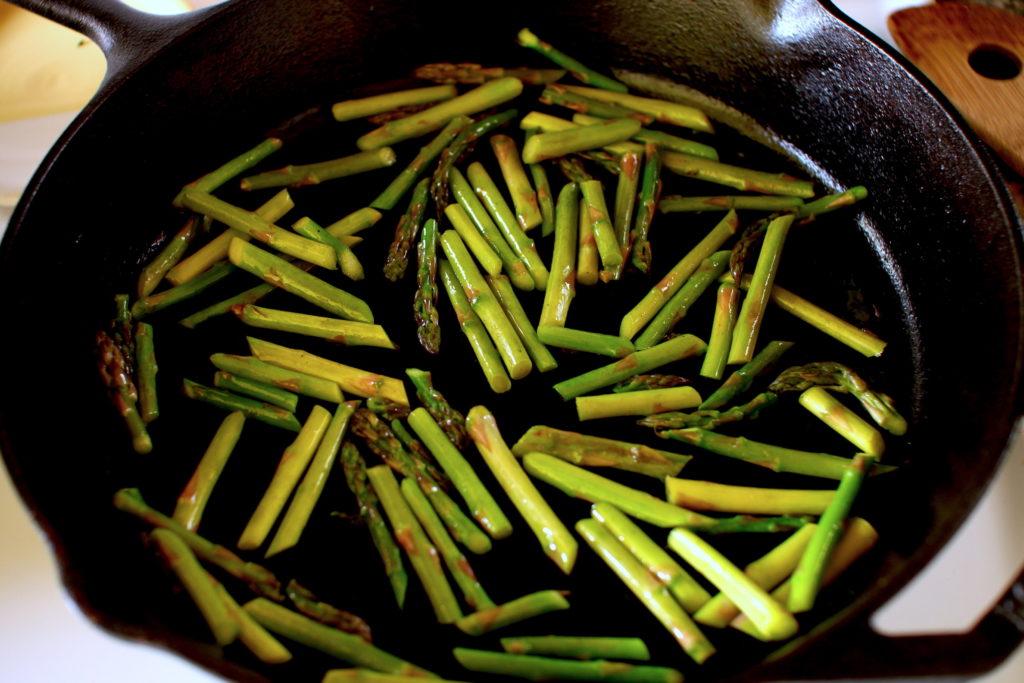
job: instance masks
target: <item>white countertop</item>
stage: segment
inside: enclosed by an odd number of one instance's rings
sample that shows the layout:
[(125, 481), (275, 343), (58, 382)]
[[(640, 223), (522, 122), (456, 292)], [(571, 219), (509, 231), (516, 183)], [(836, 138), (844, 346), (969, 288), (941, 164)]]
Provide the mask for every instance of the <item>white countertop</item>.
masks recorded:
[[(222, 680), (178, 658), (156, 649), (111, 637), (88, 621), (64, 593), (49, 549), (17, 496), (4, 469), (0, 479), (0, 548), (0, 649), (0, 680), (22, 683), (49, 683), (66, 679), (86, 683), (203, 683)], [(950, 632), (967, 631), (1005, 589), (1024, 563), (1024, 539), (1016, 522), (1024, 517), (1024, 443), (1018, 443), (1009, 453), (1000, 472), (975, 512), (936, 561), (875, 616), (875, 627), (886, 634)], [(74, 115), (58, 114), (40, 118), (0, 124), (0, 234), (9, 217), (11, 199), (27, 181), (46, 150)], [(893, 10), (918, 3), (896, 0), (837, 0), (835, 4), (880, 36), (889, 40), (884, 18)], [(1024, 680), (1024, 647), (999, 669), (977, 680), (981, 683), (1019, 683)]]

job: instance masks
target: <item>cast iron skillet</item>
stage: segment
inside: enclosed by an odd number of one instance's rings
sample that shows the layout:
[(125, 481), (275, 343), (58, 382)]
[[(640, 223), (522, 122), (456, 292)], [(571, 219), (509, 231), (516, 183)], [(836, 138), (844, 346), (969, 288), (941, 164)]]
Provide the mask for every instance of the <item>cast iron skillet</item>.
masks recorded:
[[(152, 505), (167, 510), (220, 417), (170, 393), (163, 410), (188, 417), (154, 423), (155, 453), (145, 458), (133, 455), (96, 379), (91, 349), (94, 329), (110, 315), (111, 295), (129, 287), (157, 236), (180, 221), (168, 202), (177, 187), (237, 152), (295, 113), (353, 93), (370, 92), (427, 61), (526, 62), (512, 36), (523, 25), (560, 40), (566, 50), (590, 61), (694, 87), (728, 109), (754, 117), (823, 188), (869, 185), (872, 197), (856, 215), (820, 223), (821, 243), (804, 255), (808, 270), (795, 286), (837, 311), (866, 311), (866, 323), (891, 342), (889, 351), (863, 371), (893, 394), (913, 422), (907, 439), (893, 452), (901, 470), (881, 481), (861, 512), (875, 522), (885, 540), (806, 621), (802, 637), (779, 652), (738, 641), (701, 674), (685, 662), (641, 608), (610, 593), (611, 577), (577, 586), (572, 614), (542, 623), (563, 632), (610, 628), (649, 635), (659, 661), (678, 663), (689, 677), (738, 680), (974, 674), (993, 667), (1020, 642), (1020, 583), (972, 632), (961, 636), (882, 638), (866, 625), (870, 614), (929, 561), (962, 522), (996, 468), (1018, 411), (1021, 339), (1020, 221), (987, 154), (943, 99), (903, 61), (813, 0), (521, 2), (504, 5), (500, 21), (485, 20), (477, 3), (240, 1), (175, 19), (144, 16), (110, 1), (17, 2), (82, 31), (102, 45), (111, 66), (102, 90), (47, 157), (12, 220), (3, 244), (0, 284), (8, 327), (0, 342), (6, 377), (0, 412), (3, 454), (15, 481), (58, 554), (68, 589), (87, 614), (114, 633), (168, 647), (229, 678), (313, 680), (331, 663), (315, 659), (271, 672), (236, 652), (227, 659), (203, 637), (203, 628), (139, 540), (140, 525), (111, 509), (110, 494), (120, 486), (140, 486)], [(270, 565), (284, 577), (300, 566), (305, 583), (324, 597), (372, 617), (378, 643), (428, 667), (437, 663), (449, 644), (429, 622), (393, 611), (374, 566), (358, 560), (370, 552), (361, 532), (338, 520), (316, 524), (303, 540), (313, 551), (282, 558)], [(487, 394), (465, 355), (425, 358), (407, 333), (398, 333), (407, 355), (400, 362), (366, 350), (352, 360), (396, 373), (412, 363), (430, 367), (455, 405), (488, 404), (512, 439), (531, 423), (564, 418), (567, 407), (551, 400), (550, 379), (531, 377), (503, 398)], [(285, 442), (266, 429), (250, 438), (270, 444), (225, 473), (251, 483), (210, 504), (206, 534), (230, 539), (238, 531)], [(191, 337), (174, 330), (159, 342), (177, 353), (162, 362), (162, 374), (191, 373), (211, 350), (241, 351), (238, 327), (223, 321)], [(534, 568), (500, 557), (474, 560), (479, 575), (524, 577), (533, 588), (560, 588), (564, 579), (551, 567)], [(371, 289), (384, 323), (407, 330), (405, 306), (387, 305), (409, 289)], [(315, 201), (327, 222), (366, 202), (341, 192)], [(607, 572), (583, 550), (576, 575)], [(814, 347), (834, 359), (863, 363), (826, 344)], [(499, 603), (523, 591), (520, 586), (491, 589)], [(602, 311), (594, 304), (583, 314), (599, 328)], [(846, 304), (851, 290), (860, 294), (861, 305)]]

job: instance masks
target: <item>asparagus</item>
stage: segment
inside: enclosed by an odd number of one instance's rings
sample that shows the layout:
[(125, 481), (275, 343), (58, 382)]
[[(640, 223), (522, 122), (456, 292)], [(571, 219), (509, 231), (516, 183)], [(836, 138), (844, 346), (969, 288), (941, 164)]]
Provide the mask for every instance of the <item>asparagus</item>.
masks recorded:
[(284, 451), (270, 483), (252, 515), (242, 532), (237, 544), (240, 549), (251, 550), (260, 547), (263, 543), (325, 436), (331, 421), (331, 414), (320, 405), (314, 405), (295, 439)]
[[(579, 201), (578, 216), (578, 242), (576, 280), (577, 284), (594, 285), (600, 280), (599, 255), (593, 225), (586, 203), (582, 197)], [(577, 182), (581, 185), (591, 179), (586, 178)]]
[(342, 444), (340, 457), (348, 489), (355, 495), (359, 508), (359, 516), (366, 524), (373, 542), (380, 556), (399, 608), (403, 606), (408, 582), (408, 577), (401, 560), (401, 551), (381, 515), (378, 504), (379, 500), (368, 482), (366, 465), (355, 443), (346, 440)]
[(337, 256), (338, 266), (345, 276), (353, 280), (362, 280), (365, 276), (364, 269), (354, 252), (342, 239), (334, 236), (324, 228), (308, 217), (302, 217), (291, 226), (298, 234), (328, 245), (334, 249)]
[(384, 464), (367, 469), (369, 480), (385, 511), (390, 522), (395, 536), (400, 542), (429, 599), (438, 622), (444, 624), (453, 623), (461, 617), (461, 611), (456, 598), (445, 576), (435, 547), (431, 544), (416, 517), (403, 496), (393, 472)]
[(329, 233), (340, 239), (353, 236), (362, 231), (371, 227), (377, 223), (382, 216), (381, 212), (371, 207), (363, 207), (330, 224), (325, 228)]
[[(719, 388), (704, 400), (700, 406), (701, 410), (717, 409), (727, 404), (750, 387), (754, 379), (772, 368), (782, 354), (792, 347), (793, 343), (786, 341), (772, 341), (764, 347), (749, 361), (732, 373)], [(778, 393), (773, 388), (769, 390)]]
[(431, 217), (425, 221), (417, 248), (417, 286), (414, 296), (413, 307), (418, 339), (422, 347), (430, 353), (437, 354), (440, 350), (441, 335), (437, 305), (437, 244), (438, 240), (437, 221)]
[(518, 258), (523, 262), (534, 281), (535, 288), (543, 290), (546, 285), (548, 274), (533, 240), (526, 235), (492, 179), (480, 162), (476, 161), (469, 164), (466, 173), (467, 178), (477, 196), (484, 205), (496, 225)]
[(415, 69), (412, 74), (415, 78), (443, 83), (452, 83), (475, 84), (508, 76), (519, 78), (524, 84), (541, 85), (557, 81), (565, 75), (565, 69), (551, 69), (484, 67), (480, 64), (463, 62), (464, 63), (433, 63), (424, 65)]
[(419, 231), (423, 221), (429, 196), (428, 178), (424, 178), (416, 183), (406, 210), (400, 218), (396, 227), (393, 241), (390, 245), (383, 270), (386, 278), (392, 281), (397, 281), (403, 276), (407, 267), (408, 257), (408, 252)]
[(907, 422), (896, 410), (891, 399), (884, 394), (872, 390), (865, 380), (847, 366), (833, 362), (822, 362), (808, 364), (787, 369), (769, 386), (769, 390), (774, 392), (802, 390), (815, 385), (828, 387), (840, 391), (848, 392), (858, 400), (876, 424), (892, 434), (899, 436), (907, 431)]
[[(423, 677), (388, 674), (376, 672), (368, 669), (357, 667), (340, 669), (331, 669), (326, 672), (320, 683), (344, 683), (348, 682), (365, 683), (422, 683)], [(461, 683), (447, 679), (435, 678), (431, 680), (435, 683)]]
[(238, 622), (231, 617), (226, 605), (209, 574), (205, 571), (184, 541), (173, 532), (166, 529), (156, 528), (150, 532), (150, 537), (156, 546), (163, 560), (175, 575), (191, 598), (211, 630), (215, 640), (219, 646), (226, 646), (237, 638), (240, 630)]
[(703, 353), (707, 345), (701, 339), (689, 334), (683, 334), (646, 349), (632, 353), (613, 363), (562, 381), (554, 385), (554, 389), (566, 400), (614, 384), (635, 374), (647, 372), (670, 363)]
[[(812, 522), (799, 529), (764, 555), (745, 566), (742, 571), (759, 586), (767, 590), (772, 590), (790, 574), (797, 563), (816, 527)], [(698, 623), (716, 627), (725, 627), (735, 618), (741, 614), (739, 609), (725, 593), (718, 593), (705, 603), (693, 616)]]
[(632, 256), (632, 263), (640, 271), (646, 273), (650, 271), (652, 256), (650, 244), (648, 237), (651, 223), (656, 212), (662, 188), (661, 172), (662, 164), (662, 154), (660, 149), (655, 143), (646, 143), (644, 147), (644, 161), (637, 202), (639, 206), (628, 240)]
[(689, 563), (732, 601), (769, 640), (782, 640), (794, 635), (799, 628), (795, 617), (720, 552), (694, 533), (686, 529), (676, 528), (669, 533), (668, 546)]
[(320, 498), (327, 480), (336, 460), (350, 420), (358, 402), (350, 401), (337, 406), (316, 449), (313, 458), (297, 486), (294, 494), (270, 543), (266, 552), (267, 558), (295, 546), (298, 542), (317, 502)]
[[(699, 447), (720, 455), (741, 460), (770, 469), (775, 472), (787, 472), (837, 480), (841, 479), (850, 463), (850, 459), (829, 454), (792, 449), (751, 440), (744, 437), (730, 437), (699, 428), (661, 430), (659, 436)], [(875, 466), (875, 472), (880, 473), (893, 469), (889, 467)]]
[(196, 215), (191, 215), (186, 221), (184, 225), (140, 272), (137, 287), (137, 298), (143, 298), (151, 294), (171, 269), (179, 262), (193, 240), (196, 233), (197, 226), (200, 221)]
[(503, 133), (491, 137), (490, 144), (511, 197), (517, 221), (523, 230), (529, 230), (541, 224), (542, 218), (538, 197), (519, 155), (517, 144), (513, 138)]
[(713, 132), (710, 121), (705, 113), (700, 110), (690, 106), (653, 98), (623, 93), (615, 93), (597, 88), (583, 86), (565, 85), (567, 90), (603, 101), (616, 103), (651, 115), (656, 121), (689, 128), (704, 132)]
[(515, 330), (536, 368), (541, 372), (547, 372), (557, 367), (557, 361), (540, 338), (529, 317), (519, 300), (511, 283), (507, 276), (500, 274), (493, 276), (489, 276), (487, 280), (499, 303)]
[(134, 488), (122, 488), (115, 493), (113, 500), (115, 508), (128, 513), (152, 526), (166, 529), (175, 533), (183, 540), (197, 557), (220, 568), (229, 574), (245, 582), (256, 594), (278, 601), (283, 600), (278, 579), (267, 569), (254, 563), (245, 561), (229, 549), (214, 543), (187, 529), (176, 521), (149, 506), (144, 500), (139, 490)]
[(220, 582), (210, 576), (221, 599), (224, 603), (231, 618), (238, 622), (239, 630), (237, 640), (243, 644), (261, 661), (268, 664), (282, 664), (292, 659), (292, 655), (280, 642), (249, 615), (228, 592)]
[(745, 404), (733, 406), (725, 410), (699, 410), (689, 413), (678, 411), (672, 411), (648, 415), (637, 422), (639, 425), (653, 428), (657, 430), (696, 427), (713, 430), (720, 425), (747, 419), (753, 419), (759, 416), (760, 412), (765, 408), (775, 404), (779, 397), (771, 392), (762, 392)]
[(231, 412), (240, 411), (250, 418), (291, 431), (299, 431), (301, 426), (294, 414), (277, 406), (206, 386), (184, 377), (183, 382), (183, 391), (188, 398), (206, 403)]
[(866, 454), (881, 457), (885, 448), (885, 442), (880, 432), (834, 397), (824, 387), (812, 386), (800, 393), (799, 403)]
[(649, 683), (682, 683), (683, 677), (679, 671), (666, 667), (613, 662), (601, 659), (590, 661), (577, 661), (534, 655), (524, 655), (457, 647), (453, 651), (455, 658), (466, 668), (472, 671), (489, 674), (501, 674), (534, 681), (562, 680), (605, 681), (625, 681)]
[[(555, 228), (555, 198), (553, 194), (547, 172), (543, 164), (527, 164), (527, 169), (535, 189), (538, 206), (541, 216), (541, 232), (542, 238), (551, 235)], [(527, 139), (537, 131), (527, 131)]]
[(517, 35), (517, 40), (520, 45), (536, 51), (560, 67), (565, 69), (581, 82), (612, 91), (623, 93), (627, 92), (627, 87), (622, 83), (599, 73), (541, 39), (528, 28), (522, 28)]
[[(202, 192), (211, 193), (236, 176), (254, 166), (282, 147), (283, 143), (281, 139), (274, 137), (268, 137), (260, 142), (255, 146), (210, 172), (185, 185), (183, 189), (192, 189)], [(180, 193), (174, 202), (175, 206), (182, 206)]]
[(643, 640), (635, 637), (597, 636), (571, 636), (550, 635), (546, 636), (528, 636), (506, 637), (500, 639), (501, 646), (506, 653), (520, 655), (528, 654), (539, 655), (549, 655), (573, 659), (590, 660), (603, 658), (648, 661), (650, 657), (649, 650)]
[[(448, 476), (437, 464), (432, 454), (422, 442), (406, 427), (401, 418), (392, 418), (389, 424), (390, 430), (407, 451), (417, 467), (428, 476), (447, 493), (450, 494), (456, 489)], [(412, 412), (407, 410), (406, 418)]]
[(159, 416), (159, 410), (156, 377), (158, 366), (155, 356), (153, 332), (153, 327), (148, 322), (136, 322), (134, 333), (135, 347), (135, 370), (137, 398), (137, 408), (143, 423), (150, 423)]
[(436, 102), (451, 99), (457, 95), (457, 89), (451, 85), (439, 85), (408, 89), (364, 97), (345, 100), (334, 103), (331, 108), (332, 117), (338, 122), (364, 118), (404, 106)]
[(563, 157), (556, 159), (559, 169), (569, 182), (579, 184), (593, 178), (585, 167), (581, 156)]
[(684, 570), (672, 556), (615, 506), (604, 501), (591, 506), (591, 516), (607, 528), (644, 567), (649, 573), (658, 579), (686, 612), (692, 614), (698, 611), (711, 597), (707, 590)]
[(618, 163), (620, 170), (617, 183), (613, 211), (613, 225), (616, 237), (622, 256), (619, 266), (608, 274), (609, 278), (615, 280), (619, 279), (624, 269), (626, 260), (630, 250), (630, 235), (640, 179), (641, 155), (635, 151), (626, 151), (620, 155)]
[[(431, 142), (421, 148), (418, 153), (413, 159), (370, 205), (375, 208), (385, 210), (392, 209), (401, 197), (418, 182), (428, 165), (437, 159), (447, 145), (465, 128), (472, 123), (472, 119), (464, 114), (452, 119)], [(428, 186), (431, 180), (425, 179)]]
[[(683, 138), (660, 131), (646, 128), (642, 128), (631, 140), (638, 144), (634, 147), (628, 143), (607, 148), (614, 153), (621, 155), (626, 153), (641, 154), (646, 143), (653, 143), (659, 146), (662, 150), (681, 153), (713, 160), (718, 160), (718, 153), (714, 148), (706, 144)], [(597, 122), (599, 118), (585, 114), (577, 113), (572, 116), (572, 122), (581, 125), (591, 124)]]
[[(266, 283), (262, 283), (238, 294), (215, 303), (179, 320), (179, 324), (186, 328), (193, 329), (201, 323), (245, 305), (258, 302), (265, 296), (278, 289), (276, 286)], [(311, 264), (299, 264), (307, 266), (311, 269)]]
[(697, 663), (703, 663), (716, 652), (715, 648), (669, 591), (667, 586), (651, 573), (610, 530), (595, 519), (582, 519), (577, 522), (576, 529), (590, 546), (655, 617), (672, 635), (686, 653)]
[(340, 403), (344, 398), (337, 383), (323, 378), (277, 366), (254, 357), (222, 353), (215, 353), (210, 356), (211, 363), (220, 370), (242, 377), (258, 381), (292, 392), (332, 403)]
[[(489, 275), (495, 275), (501, 272), (504, 263), (481, 232), (477, 228), (474, 222), (461, 204), (449, 204), (445, 209), (445, 214), (456, 231), (460, 236), (485, 273)], [(530, 282), (532, 288), (532, 278)]]
[(317, 622), (292, 610), (262, 598), (256, 598), (243, 605), (244, 609), (263, 626), (274, 633), (354, 665), (389, 673), (434, 677), (434, 674), (366, 642), (360, 637)]
[(617, 270), (622, 263), (622, 254), (617, 236), (609, 214), (604, 196), (603, 185), (599, 180), (587, 180), (580, 185), (586, 208), (601, 262), (605, 271), (611, 272)]
[(246, 418), (243, 412), (237, 411), (230, 413), (223, 419), (189, 480), (178, 496), (172, 519), (186, 529), (193, 532), (197, 530), (208, 500), (227, 462), (234, 450), (241, 435)]
[(708, 346), (700, 372), (701, 376), (718, 380), (722, 378), (727, 364), (733, 329), (738, 313), (740, 298), (740, 290), (730, 282), (724, 282), (719, 285), (716, 297), (716, 305), (710, 334), (708, 340)]
[(251, 337), (247, 337), (251, 352), (258, 359), (285, 369), (310, 375), (336, 383), (343, 392), (365, 398), (376, 397), (392, 400), (401, 404), (408, 405), (408, 401), (403, 383), (400, 379), (374, 373), (323, 358), (303, 350), (286, 347)]
[(609, 467), (644, 474), (658, 478), (676, 475), (689, 460), (689, 456), (651, 448), (646, 445), (553, 428), (542, 425), (536, 425), (529, 428), (512, 447), (512, 453), (522, 457), (531, 452), (541, 452), (584, 467)]
[(747, 362), (752, 359), (774, 281), (779, 265), (783, 245), (794, 218), (792, 214), (781, 216), (771, 221), (767, 227), (764, 240), (749, 287), (744, 298), (734, 327), (728, 362), (734, 364)]
[(495, 345), (512, 379), (522, 379), (532, 370), (533, 364), (514, 327), (501, 307), (492, 290), (472, 259), (458, 235), (455, 231), (447, 230), (441, 236), (441, 244), (456, 276), (473, 310), (479, 317)]
[(242, 178), (239, 184), (242, 190), (250, 191), (274, 187), (298, 187), (317, 184), (331, 180), (376, 170), (393, 165), (398, 158), (393, 150), (387, 145), (342, 157), (314, 163), (297, 165), (289, 165), (280, 169), (266, 172)]
[(150, 294), (144, 298), (136, 300), (132, 306), (131, 313), (134, 318), (140, 319), (171, 306), (199, 295), (234, 272), (235, 268), (230, 263), (219, 263), (195, 278), (183, 284)]
[(812, 221), (819, 215), (833, 211), (843, 207), (851, 205), (867, 197), (867, 189), (862, 186), (855, 186), (843, 192), (827, 195), (795, 207), (793, 211), (801, 224)]
[(397, 348), (382, 326), (375, 324), (288, 311), (257, 306), (252, 304), (244, 304), (234, 308), (233, 311), (241, 321), (256, 328), (276, 330), (324, 339), (347, 346), (368, 346), (391, 349)]
[(512, 248), (474, 191), (469, 182), (457, 168), (452, 167), (449, 173), (452, 191), (459, 204), (469, 216), (494, 252), (498, 255), (506, 272), (517, 287), (524, 290), (532, 290), (536, 287), (534, 278), (523, 261)]
[(784, 174), (769, 173), (724, 163), (705, 158), (676, 153), (666, 153), (664, 159), (664, 168), (676, 174), (726, 186), (742, 191), (773, 195), (790, 196), (800, 198), (814, 197), (813, 183)]
[(799, 197), (783, 196), (747, 195), (682, 196), (672, 195), (662, 197), (658, 205), (658, 210), (662, 213), (716, 211), (728, 211), (729, 209), (774, 211), (799, 208), (805, 201)]
[(738, 227), (738, 221), (735, 211), (731, 210), (704, 238), (675, 264), (641, 300), (638, 304), (623, 317), (620, 326), (620, 336), (632, 339), (641, 328), (649, 322), (665, 303), (682, 286), (703, 260), (715, 252), (734, 234)]
[(565, 107), (579, 113), (588, 114), (595, 118), (603, 119), (620, 118), (634, 118), (646, 125), (653, 122), (653, 116), (629, 108), (615, 103), (603, 101), (570, 91), (563, 84), (553, 83), (546, 85), (539, 99), (540, 103)]
[(579, 421), (629, 415), (645, 415), (679, 409), (697, 407), (701, 399), (696, 389), (691, 386), (681, 386), (668, 388), (583, 396), (576, 396), (575, 401)]
[(460, 450), (469, 444), (469, 438), (466, 431), (464, 415), (453, 407), (439, 390), (433, 385), (431, 373), (417, 368), (406, 368), (406, 374), (414, 386), (417, 396), (427, 411), (440, 427), (449, 440)]
[(491, 389), (496, 393), (506, 393), (511, 387), (511, 381), (505, 370), (502, 359), (490, 338), (487, 331), (468, 299), (450, 263), (443, 259), (439, 266), (441, 280), (454, 310), (461, 330), (466, 337), (473, 351), (479, 365)]
[(665, 338), (688, 312), (690, 308), (703, 293), (724, 271), (728, 265), (729, 251), (724, 250), (716, 252), (702, 261), (700, 265), (658, 312), (645, 329), (637, 338), (635, 344), (637, 349), (648, 348)]
[(548, 284), (545, 291), (538, 327), (556, 327), (565, 325), (569, 306), (575, 294), (576, 273), (575, 260), (578, 241), (577, 230), (579, 220), (578, 211), (579, 207), (578, 184), (570, 182), (563, 186), (559, 193), (555, 208), (554, 244), (552, 250)]
[(406, 501), (439, 553), (469, 607), (475, 610), (487, 609), (495, 605), (481, 585), (467, 559), (457, 546), (423, 492), (412, 479), (405, 478), (401, 483), (400, 490)]
[(586, 125), (568, 127), (564, 129), (539, 133), (530, 137), (524, 146), (522, 156), (523, 162), (530, 164), (560, 157), (579, 152), (593, 150), (623, 142), (639, 132), (642, 123), (632, 118), (617, 118)]
[(429, 133), (441, 128), (455, 116), (473, 114), (514, 99), (522, 92), (523, 84), (518, 78), (506, 77), (487, 82), (463, 94), (429, 108), (414, 115), (389, 122), (358, 138), (356, 142), (358, 148), (362, 150), (375, 149)]
[(791, 589), (786, 605), (795, 613), (811, 610), (822, 582), (828, 560), (842, 532), (843, 525), (868, 473), (877, 459), (874, 455), (858, 453), (843, 474), (834, 496), (822, 514), (817, 527), (791, 577)]
[(466, 615), (454, 623), (458, 629), (468, 635), (479, 636), (542, 614), (570, 608), (564, 592), (555, 590), (541, 590), (523, 596), (502, 604)]
[(556, 347), (598, 354), (615, 358), (623, 358), (636, 351), (632, 341), (619, 336), (599, 333), (556, 325), (546, 325), (542, 324), (536, 329), (541, 342)]
[(485, 406), (477, 405), (470, 409), (467, 415), (467, 429), (478, 450), (503, 489), (529, 526), (549, 558), (567, 575), (572, 572), (578, 549), (578, 543), (537, 489), (506, 444), (494, 415)]
[(491, 131), (505, 124), (517, 115), (517, 110), (509, 109), (479, 120), (465, 127), (441, 153), (440, 158), (431, 180), (431, 196), (438, 214), (442, 213), (448, 206), (449, 182), (449, 176), (464, 153), (471, 148), (482, 137)]
[(821, 515), (833, 498), (834, 490), (786, 489), (731, 485), (709, 481), (670, 477), (665, 478), (666, 501), (693, 510), (741, 513), (760, 515)]
[(286, 593), (297, 610), (304, 615), (321, 623), (358, 636), (368, 643), (372, 642), (370, 629), (365, 620), (356, 615), (319, 600), (316, 595), (293, 579), (286, 585)]

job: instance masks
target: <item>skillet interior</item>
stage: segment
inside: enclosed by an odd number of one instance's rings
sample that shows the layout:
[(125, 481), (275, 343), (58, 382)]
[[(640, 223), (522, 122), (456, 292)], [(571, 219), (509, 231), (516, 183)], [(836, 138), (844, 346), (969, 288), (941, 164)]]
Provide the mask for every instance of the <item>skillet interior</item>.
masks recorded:
[[(504, 9), (500, 26), (484, 20), (474, 3), (336, 3), (242, 2), (213, 11), (210, 20), (101, 96), (37, 181), (5, 237), (0, 286), (12, 324), (2, 341), (10, 390), (2, 399), (3, 452), (19, 487), (56, 543), (70, 590), (92, 617), (121, 634), (157, 640), (233, 678), (254, 675), (184, 633), (203, 633), (201, 624), (173, 597), (150, 554), (137, 543), (138, 526), (109, 507), (110, 494), (120, 486), (139, 486), (153, 506), (168, 509), (221, 416), (168, 395), (163, 411), (187, 415), (188, 430), (166, 418), (152, 429), (159, 450), (145, 459), (131, 453), (96, 381), (90, 343), (97, 323), (109, 316), (111, 294), (128, 288), (156, 236), (180, 222), (168, 203), (177, 187), (244, 148), (278, 122), (312, 106), (373, 89), (427, 61), (528, 62), (513, 36), (525, 24), (584, 59), (690, 85), (773, 131), (827, 187), (867, 184), (872, 194), (861, 213), (814, 224), (822, 239), (791, 253), (786, 283), (836, 311), (846, 310), (849, 291), (862, 292), (872, 328), (892, 343), (884, 358), (857, 366), (892, 394), (912, 419), (912, 432), (893, 455), (907, 464), (879, 486), (868, 514), (883, 535), (884, 547), (819, 613), (853, 601), (840, 620), (858, 618), (906, 582), (955, 530), (995, 468), (1016, 413), (1021, 311), (1017, 219), (1007, 212), (1004, 196), (958, 121), (894, 61), (810, 2), (723, 2), (519, 3)], [(381, 585), (362, 534), (330, 520), (311, 529), (310, 550), (272, 563), (282, 576), (303, 573), (312, 589), (372, 618), (380, 643), (428, 666), (439, 656), (430, 623), (411, 622), (372, 596), (387, 596), (386, 589), (349, 592), (350, 585)], [(506, 396), (494, 397), (465, 366), (473, 359), (455, 354), (435, 360), (417, 351), (403, 307), (376, 307), (409, 357), (352, 351), (352, 363), (398, 375), (405, 366), (431, 367), (442, 390), (461, 408), (483, 402), (494, 411), (510, 441), (531, 424), (572, 416), (536, 372)], [(664, 639), (645, 613), (627, 600), (604, 603), (611, 579), (583, 549), (576, 575), (592, 570), (598, 580), (576, 586), (572, 621), (550, 621), (557, 631), (608, 619), (652, 633), (652, 646)], [(233, 476), (252, 484), (210, 506), (208, 535), (232, 538), (254, 504), (280, 449), (271, 448), (257, 460), (232, 462)], [(242, 351), (240, 330), (224, 321), (194, 336), (168, 331), (181, 356), (163, 361), (161, 373), (199, 375), (211, 350)], [(307, 195), (313, 217), (328, 222), (366, 203), (354, 190)], [(709, 676), (762, 676), (763, 648), (709, 666)], [(578, 326), (612, 331), (618, 316), (606, 320), (596, 296), (588, 307), (580, 294)], [(381, 301), (411, 296), (409, 286), (391, 287), (376, 279), (359, 291)], [(527, 578), (534, 588), (563, 587), (554, 568), (540, 567)], [(479, 575), (504, 575), (508, 558), (473, 560)], [(312, 157), (349, 139), (339, 136), (307, 143)], [(760, 424), (765, 440), (785, 441), (788, 434)], [(499, 602), (523, 592), (510, 587), (491, 591)], [(845, 350), (815, 341), (815, 348), (845, 359)], [(798, 649), (786, 674), (801, 671)], [(389, 235), (378, 233), (368, 249), (385, 244)], [(515, 547), (534, 552), (524, 533)], [(669, 645), (658, 659), (681, 658)], [(567, 519), (586, 514), (577, 504)], [(832, 272), (851, 274), (837, 284)], [(558, 373), (573, 375), (570, 361)]]

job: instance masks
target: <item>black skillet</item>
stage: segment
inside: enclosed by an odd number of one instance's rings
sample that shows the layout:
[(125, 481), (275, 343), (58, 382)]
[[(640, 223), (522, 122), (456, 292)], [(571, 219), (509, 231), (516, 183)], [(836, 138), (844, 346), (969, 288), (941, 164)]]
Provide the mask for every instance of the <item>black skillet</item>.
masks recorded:
[[(101, 91), (50, 153), (19, 205), (3, 242), (0, 282), (7, 328), (1, 339), (5, 390), (0, 401), (0, 446), (18, 488), (55, 547), (69, 592), (97, 623), (117, 634), (166, 646), (231, 679), (314, 680), (331, 663), (312, 656), (274, 672), (235, 651), (220, 654), (139, 539), (139, 524), (110, 509), (110, 494), (120, 486), (141, 486), (152, 505), (167, 510), (220, 417), (169, 394), (163, 410), (188, 417), (153, 423), (157, 450), (147, 458), (133, 455), (98, 386), (91, 350), (93, 331), (110, 313), (112, 293), (127, 289), (158, 236), (180, 220), (168, 204), (175, 188), (247, 147), (278, 123), (301, 111), (349, 95), (399, 84), (412, 67), (431, 61), (526, 62), (512, 36), (527, 25), (584, 60), (691, 86), (723, 106), (715, 111), (742, 127), (747, 115), (825, 189), (867, 184), (872, 195), (861, 211), (817, 226), (825, 235), (804, 254), (805, 275), (794, 284), (844, 315), (866, 314), (866, 323), (892, 342), (884, 357), (866, 365), (828, 342), (813, 348), (856, 364), (898, 398), (913, 426), (894, 452), (901, 470), (880, 481), (864, 511), (882, 532), (883, 544), (804, 624), (803, 636), (779, 653), (738, 640), (702, 673), (690, 666), (640, 608), (606, 595), (613, 579), (574, 583), (576, 612), (543, 624), (567, 632), (605, 627), (648, 635), (661, 662), (677, 663), (691, 679), (755, 680), (936, 676), (957, 678), (989, 670), (1021, 642), (1020, 583), (970, 634), (884, 639), (868, 627), (869, 615), (927, 563), (958, 528), (996, 470), (1018, 411), (1021, 340), (1020, 220), (989, 157), (944, 100), (901, 59), (817, 2), (806, 0), (509, 3), (494, 17), (475, 3), (241, 1), (172, 19), (139, 14), (114, 2), (18, 0), (19, 4), (84, 32), (106, 51), (110, 70)], [(309, 551), (272, 564), (283, 576), (298, 572), (314, 590), (372, 618), (380, 644), (455, 678), (466, 677), (443, 662), (450, 641), (427, 622), (391, 609), (360, 532), (333, 518), (310, 529)], [(567, 408), (551, 398), (550, 379), (531, 377), (503, 398), (487, 393), (465, 355), (426, 358), (402, 332), (402, 361), (369, 352), (357, 359), (396, 372), (413, 363), (431, 367), (454, 403), (466, 407), (482, 401), (494, 410), (510, 439), (534, 422), (561, 419)], [(279, 452), (272, 429), (252, 436), (273, 446), (225, 473), (250, 484), (210, 505), (208, 535), (236, 535)], [(172, 329), (161, 343), (177, 352), (161, 366), (166, 377), (193, 374), (212, 350), (238, 351), (242, 332), (225, 320), (192, 337)], [(479, 560), (478, 574), (524, 577), (531, 588), (562, 588), (565, 580), (553, 569), (502, 557)], [(397, 329), (408, 329), (403, 288), (364, 289)], [(342, 191), (309, 199), (325, 222), (366, 201)], [(590, 305), (579, 325), (605, 328), (600, 305)], [(575, 576), (606, 571), (584, 552)], [(498, 600), (516, 597), (520, 584), (491, 590)], [(340, 142), (316, 137), (312, 155)], [(767, 438), (786, 438), (766, 425)], [(526, 542), (520, 557), (537, 552)]]

